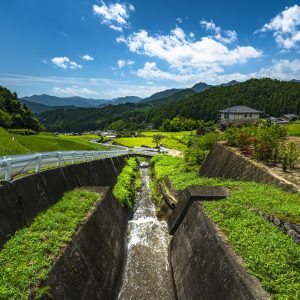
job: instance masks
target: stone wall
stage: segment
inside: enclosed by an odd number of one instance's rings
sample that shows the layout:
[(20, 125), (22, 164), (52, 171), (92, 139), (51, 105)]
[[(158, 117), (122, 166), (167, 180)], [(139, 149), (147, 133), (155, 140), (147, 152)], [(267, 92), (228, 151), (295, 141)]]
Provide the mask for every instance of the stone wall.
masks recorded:
[(170, 250), (170, 256), (177, 295), (179, 300), (188, 299), (196, 300), (207, 299), (247, 299), (251, 300), (264, 299), (270, 299), (270, 297), (261, 287), (258, 281), (246, 272), (240, 263), (238, 258), (220, 235), (212, 221), (204, 215), (200, 202), (193, 202), (186, 215), (177, 229), (171, 241)]
[(104, 193), (103, 199), (97, 202), (93, 211), (88, 217), (82, 226), (78, 230), (72, 241), (57, 260), (43, 285), (50, 287), (50, 294), (49, 299), (88, 299), (117, 299), (120, 288), (122, 275), (126, 258), (127, 244), (127, 237), (126, 233), (128, 216), (126, 212), (112, 196), (110, 189), (106, 188), (97, 188), (96, 191)]
[(270, 172), (267, 167), (258, 164), (246, 157), (236, 152), (232, 149), (228, 147), (221, 143), (215, 143), (212, 149), (203, 163), (200, 169), (200, 175), (207, 177), (218, 177), (227, 179), (231, 179), (249, 181), (254, 181), (260, 183), (272, 184), (283, 189), (287, 191), (293, 192), (297, 192), (298, 188), (294, 185), (288, 181), (281, 177)]
[(46, 210), (60, 199), (66, 191), (82, 186), (108, 186), (112, 187), (115, 183), (118, 175), (124, 166), (125, 162), (125, 157), (115, 157), (117, 158), (99, 160), (52, 169), (26, 176), (15, 180), (0, 187), (0, 247), (20, 228), (30, 225), (32, 221), (37, 214)]

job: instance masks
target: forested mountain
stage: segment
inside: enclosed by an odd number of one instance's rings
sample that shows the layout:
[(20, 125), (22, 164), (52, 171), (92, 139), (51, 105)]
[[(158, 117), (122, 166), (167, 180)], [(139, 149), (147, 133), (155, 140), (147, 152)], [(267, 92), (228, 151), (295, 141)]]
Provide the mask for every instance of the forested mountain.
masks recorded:
[[(49, 107), (61, 107), (59, 106), (66, 107), (70, 106), (83, 107), (102, 107), (106, 105), (113, 104), (117, 104), (130, 102), (133, 103), (139, 102), (142, 98), (134, 96), (130, 96), (115, 98), (110, 100), (100, 99), (91, 99), (80, 97), (58, 97), (45, 94), (40, 95), (35, 95), (28, 97), (24, 97), (20, 99), (24, 104), (27, 100), (31, 103), (35, 103), (44, 105)], [(32, 104), (29, 105), (33, 106)]]
[(280, 81), (264, 78), (266, 79), (252, 79), (243, 83), (226, 86), (211, 87), (203, 92), (197, 93), (189, 89), (180, 91), (167, 98), (134, 104), (129, 103), (115, 106), (110, 105), (103, 108), (93, 109), (66, 109), (47, 112), (40, 114), (40, 118), (49, 130), (62, 131), (76, 131), (91, 130), (99, 128), (106, 128), (113, 122), (120, 120), (119, 123), (128, 128), (147, 128), (150, 124), (156, 128), (160, 126), (165, 118), (172, 118), (178, 115), (188, 118), (210, 120), (216, 120), (220, 109), (236, 105), (245, 105), (263, 111), (268, 115), (279, 116), (284, 113), (293, 113), (300, 114), (300, 84), (295, 82)]
[(178, 89), (172, 88), (174, 89), (169, 89), (164, 91), (158, 92), (154, 94), (149, 97), (142, 100), (141, 102), (147, 102), (149, 101), (161, 99), (172, 96), (173, 95), (176, 93), (181, 91), (185, 89)]
[(25, 100), (21, 98), (20, 101), (23, 104), (27, 105), (27, 106), (33, 113), (38, 114), (45, 111), (54, 110), (62, 108), (77, 108), (74, 106), (50, 106), (39, 103), (32, 102), (27, 100)]
[(31, 129), (36, 131), (40, 131), (44, 128), (39, 121), (35, 118), (33, 114), (27, 106), (22, 104), (19, 100), (16, 93), (12, 93), (11, 91), (6, 88), (0, 86), (0, 127), (9, 128), (22, 128)]
[(209, 85), (204, 82), (200, 82), (196, 84), (191, 88), (191, 89), (195, 91), (196, 92), (201, 92), (211, 87), (213, 85)]

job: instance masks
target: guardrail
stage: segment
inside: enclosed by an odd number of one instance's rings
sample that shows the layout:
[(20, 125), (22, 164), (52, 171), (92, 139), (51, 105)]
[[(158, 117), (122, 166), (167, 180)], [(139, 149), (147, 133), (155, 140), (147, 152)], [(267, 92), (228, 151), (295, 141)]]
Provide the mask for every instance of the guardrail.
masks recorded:
[(101, 159), (115, 157), (123, 155), (128, 154), (128, 150), (113, 150), (111, 151), (62, 151), (30, 154), (9, 156), (0, 158), (0, 180), (11, 181), (13, 177), (31, 171), (39, 172), (43, 168), (53, 166), (59, 167), (68, 163), (75, 164), (76, 162), (89, 161), (97, 159)]

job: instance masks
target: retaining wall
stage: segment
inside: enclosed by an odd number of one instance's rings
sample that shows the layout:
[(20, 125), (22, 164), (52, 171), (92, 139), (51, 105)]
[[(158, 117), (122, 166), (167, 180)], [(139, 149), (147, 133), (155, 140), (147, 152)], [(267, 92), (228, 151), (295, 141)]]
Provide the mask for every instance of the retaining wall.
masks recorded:
[(170, 257), (178, 299), (196, 299), (194, 300), (207, 299), (234, 299), (238, 300), (243, 299), (255, 300), (260, 299), (270, 299), (269, 295), (262, 289), (258, 281), (246, 272), (231, 249), (220, 236), (214, 224), (210, 219), (206, 217), (199, 202), (193, 202), (186, 215), (177, 229), (171, 241), (170, 250)]
[(120, 288), (121, 280), (127, 253), (127, 225), (128, 216), (126, 212), (112, 196), (110, 189), (107, 187), (94, 189), (103, 193), (103, 198), (95, 204), (95, 208), (84, 223), (78, 230), (71, 242), (58, 259), (52, 268), (44, 285), (50, 287), (50, 294), (49, 299), (83, 299), (117, 299)]
[(117, 176), (125, 165), (125, 156), (99, 160), (52, 169), (26, 176), (15, 180), (0, 187), (0, 247), (19, 229), (27, 225), (28, 226), (37, 215), (39, 213), (46, 210), (60, 199), (66, 191), (82, 186), (108, 186), (113, 187), (116, 181)]
[(293, 184), (281, 177), (277, 175), (270, 172), (267, 167), (262, 166), (258, 164), (246, 157), (236, 152), (232, 149), (228, 147), (221, 143), (215, 143), (212, 148), (207, 157), (203, 163), (200, 169), (200, 175), (208, 177), (218, 177), (227, 179), (231, 179), (249, 181), (254, 181), (260, 183), (272, 184), (285, 190), (291, 192), (297, 192), (298, 188)]

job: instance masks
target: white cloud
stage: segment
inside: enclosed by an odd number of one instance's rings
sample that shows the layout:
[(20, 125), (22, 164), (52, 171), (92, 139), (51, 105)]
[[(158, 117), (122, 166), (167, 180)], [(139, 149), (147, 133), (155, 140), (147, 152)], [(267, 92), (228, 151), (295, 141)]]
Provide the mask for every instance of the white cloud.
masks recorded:
[(199, 40), (191, 40), (187, 38), (185, 32), (180, 28), (178, 27), (171, 31), (169, 35), (162, 35), (150, 36), (146, 30), (141, 30), (132, 34), (126, 38), (123, 36), (117, 38), (117, 42), (126, 44), (131, 52), (145, 55), (151, 57), (156, 57), (169, 63), (172, 68), (181, 68), (185, 67), (200, 68), (206, 68), (208, 67), (232, 65), (239, 63), (246, 63), (249, 59), (259, 57), (263, 54), (258, 50), (251, 46), (237, 46), (232, 49), (211, 37), (203, 37)]
[(274, 60), (271, 66), (262, 68), (258, 73), (257, 72), (258, 77), (268, 77), (280, 79), (284, 80), (299, 79), (300, 79), (300, 59), (295, 59), (291, 61), (290, 61), (286, 59), (281, 59), (283, 60)]
[(58, 95), (67, 96), (94, 96), (99, 95), (99, 93), (95, 91), (86, 88), (82, 88), (77, 86), (73, 86), (71, 87), (64, 87), (66, 88), (54, 87), (52, 90), (52, 92)]
[(134, 6), (131, 4), (121, 3), (117, 3), (106, 5), (102, 0), (101, 5), (102, 6), (94, 5), (93, 4), (93, 8), (94, 14), (98, 15), (101, 19), (101, 23), (104, 24), (108, 25), (111, 29), (118, 31), (122, 31), (124, 27), (125, 28), (128, 27), (128, 20), (130, 15), (129, 11), (134, 11)]
[(116, 31), (121, 31), (119, 32), (123, 31), (123, 28), (120, 26), (111, 25), (108, 27)]
[(123, 68), (127, 66), (131, 66), (135, 64), (136, 63), (132, 60), (125, 60), (119, 59), (117, 62), (118, 67), (119, 69)]
[(51, 60), (53, 64), (60, 68), (65, 69), (69, 69), (67, 68), (74, 69), (81, 69), (82, 67), (82, 66), (73, 61), (72, 61), (67, 57), (55, 57)]
[(143, 68), (139, 69), (135, 72), (137, 76), (148, 80), (166, 80), (179, 82), (183, 82), (190, 81), (194, 75), (188, 74), (179, 74), (167, 72), (160, 70), (157, 66), (155, 62), (146, 62)]
[(205, 28), (208, 31), (214, 33), (213, 38), (223, 43), (227, 43), (229, 44), (236, 41), (237, 39), (237, 35), (236, 31), (232, 30), (222, 30), (221, 27), (217, 26), (216, 25), (212, 20), (210, 21), (208, 21), (202, 20), (200, 23), (204, 29)]
[(272, 31), (275, 38), (276, 43), (281, 47), (287, 49), (298, 48), (300, 41), (300, 6), (297, 5), (287, 8), (271, 20), (270, 23), (266, 23), (258, 32), (263, 32)]
[(198, 71), (195, 69), (184, 69), (183, 72), (168, 72), (160, 70), (154, 62), (146, 62), (142, 69), (138, 69), (135, 73), (137, 76), (145, 79), (158, 81), (162, 80), (169, 81), (173, 81), (184, 87), (191, 86), (193, 83), (202, 81), (211, 84), (219, 84), (233, 80), (242, 81), (252, 78), (259, 78), (268, 77), (283, 80), (300, 79), (300, 60), (296, 59), (291, 61), (285, 59), (283, 60), (274, 60), (271, 65), (262, 68), (253, 73), (240, 73), (238, 72), (225, 74), (223, 69), (215, 69), (207, 68), (206, 70)]
[(82, 56), (82, 59), (85, 61), (92, 61), (95, 59), (93, 57), (87, 54), (86, 54)]

